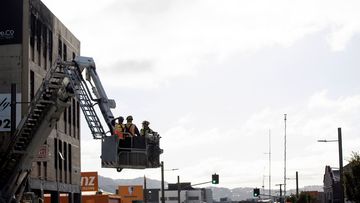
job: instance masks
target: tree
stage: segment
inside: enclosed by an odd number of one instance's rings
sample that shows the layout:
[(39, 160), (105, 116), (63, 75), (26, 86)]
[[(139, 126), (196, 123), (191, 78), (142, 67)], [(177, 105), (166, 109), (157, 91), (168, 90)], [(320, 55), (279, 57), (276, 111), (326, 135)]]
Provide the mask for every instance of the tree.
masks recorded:
[(304, 191), (302, 191), (299, 196), (299, 198), (298, 198), (296, 203), (313, 203), (317, 201), (317, 198), (316, 197), (311, 195), (311, 193)]
[(288, 197), (287, 196), (286, 202), (296, 203), (297, 202), (297, 198), (296, 195), (292, 194)]
[(355, 152), (353, 152), (349, 164), (345, 168), (344, 176), (345, 192), (348, 200), (353, 202), (360, 203), (360, 154)]

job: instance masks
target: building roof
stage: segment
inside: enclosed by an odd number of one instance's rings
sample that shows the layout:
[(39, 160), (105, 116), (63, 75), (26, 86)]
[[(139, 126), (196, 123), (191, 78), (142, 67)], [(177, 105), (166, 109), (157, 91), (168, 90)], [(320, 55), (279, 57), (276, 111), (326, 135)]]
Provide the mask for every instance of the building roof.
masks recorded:
[[(180, 183), (180, 186), (181, 190), (194, 190), (194, 188), (192, 187), (190, 182), (182, 182), (184, 183)], [(178, 184), (176, 183), (172, 184), (168, 184), (168, 190), (178, 190)]]

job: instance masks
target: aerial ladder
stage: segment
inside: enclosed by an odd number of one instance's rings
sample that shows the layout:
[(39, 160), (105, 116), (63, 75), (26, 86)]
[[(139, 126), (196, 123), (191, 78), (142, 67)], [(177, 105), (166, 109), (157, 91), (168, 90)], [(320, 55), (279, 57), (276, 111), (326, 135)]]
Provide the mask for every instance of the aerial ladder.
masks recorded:
[[(100, 139), (102, 146), (101, 162), (103, 168), (115, 168), (120, 172), (123, 168), (136, 169), (155, 168), (160, 167), (159, 155), (163, 152), (160, 148), (160, 136), (155, 132), (148, 136), (125, 137), (123, 141), (114, 135), (113, 116), (111, 109), (116, 107), (115, 101), (108, 98), (97, 73), (93, 58), (77, 56), (73, 61), (57, 61), (55, 66), (50, 68), (29, 107), (28, 111), (19, 124), (6, 150), (0, 156), (0, 203), (5, 202), (19, 202), (22, 198), (29, 175), (31, 171), (32, 162), (37, 156), (40, 148), (47, 138), (59, 119), (61, 115), (70, 104), (70, 100), (75, 97), (77, 100), (94, 139)], [(96, 105), (99, 108), (103, 118), (109, 130), (105, 130), (95, 109)]]

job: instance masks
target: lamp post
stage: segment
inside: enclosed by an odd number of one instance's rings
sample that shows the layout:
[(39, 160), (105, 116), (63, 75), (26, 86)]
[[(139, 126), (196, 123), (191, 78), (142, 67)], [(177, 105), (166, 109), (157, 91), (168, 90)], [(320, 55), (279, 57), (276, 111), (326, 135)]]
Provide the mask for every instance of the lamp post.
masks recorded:
[(338, 139), (336, 140), (318, 140), (318, 142), (338, 142), (339, 156), (339, 167), (340, 185), (340, 203), (344, 203), (344, 194), (343, 177), (343, 163), (342, 146), (342, 135), (341, 128), (338, 128)]
[(164, 171), (172, 171), (179, 170), (178, 168), (168, 169), (164, 170), (164, 163), (162, 160), (160, 164), (161, 166), (161, 203), (165, 203), (165, 199), (164, 184)]
[(177, 176), (177, 182), (178, 196), (178, 203), (182, 202), (180, 200), (181, 187), (180, 182), (180, 176)]
[(161, 161), (161, 203), (165, 203), (164, 187), (164, 163), (165, 162)]
[(285, 130), (284, 137), (284, 185), (283, 183), (284, 189), (284, 200), (286, 203), (286, 178), (287, 180), (286, 175), (286, 168), (287, 164), (286, 166), (287, 157), (286, 155), (287, 155), (287, 128), (286, 129), (287, 114), (284, 114), (284, 125), (285, 123), (284, 132)]
[(283, 203), (282, 188), (282, 186), (285, 184), (277, 184), (274, 186), (280, 186), (280, 189), (279, 194), (280, 192), (279, 196), (280, 200), (279, 199), (280, 203)]
[(296, 195), (297, 199), (299, 196), (298, 181), (298, 171), (296, 171), (296, 175), (295, 178), (287, 178), (287, 180), (295, 180), (296, 182)]
[(296, 197), (299, 198), (299, 192), (298, 179), (298, 171), (296, 171)]

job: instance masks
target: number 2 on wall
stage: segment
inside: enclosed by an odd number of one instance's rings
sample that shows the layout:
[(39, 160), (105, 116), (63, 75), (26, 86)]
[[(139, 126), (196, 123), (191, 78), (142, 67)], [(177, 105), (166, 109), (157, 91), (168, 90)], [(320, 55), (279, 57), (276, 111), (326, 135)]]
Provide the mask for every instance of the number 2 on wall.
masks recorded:
[(0, 128), (10, 128), (10, 119), (6, 119), (2, 120), (0, 118)]

